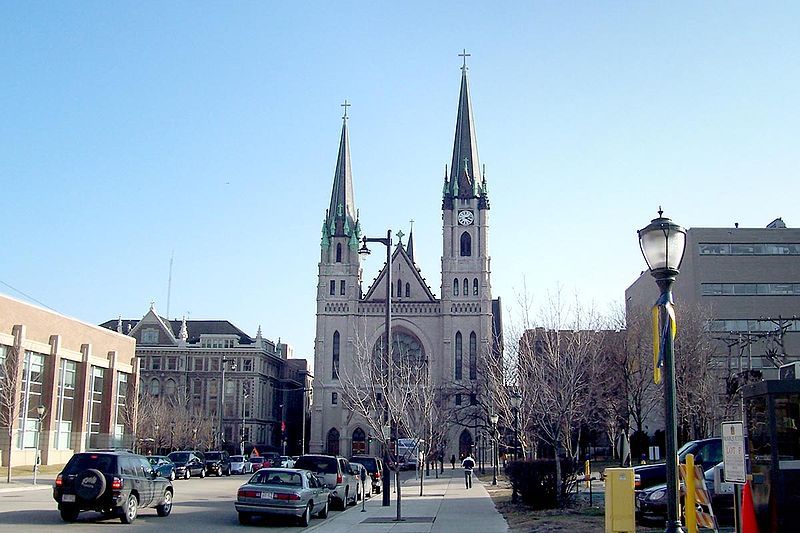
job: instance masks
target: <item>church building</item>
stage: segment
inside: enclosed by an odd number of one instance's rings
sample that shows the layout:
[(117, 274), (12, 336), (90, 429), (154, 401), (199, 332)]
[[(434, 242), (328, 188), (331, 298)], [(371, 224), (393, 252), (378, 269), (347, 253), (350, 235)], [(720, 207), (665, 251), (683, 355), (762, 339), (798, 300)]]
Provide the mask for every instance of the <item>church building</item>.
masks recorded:
[[(344, 117), (330, 203), (323, 222), (317, 293), (317, 316), (314, 355), (314, 396), (310, 448), (312, 452), (344, 455), (379, 454), (379, 443), (369, 443), (369, 426), (343, 405), (341, 375), (347, 372), (357, 346), (382, 347), (387, 281), (391, 279), (392, 342), (426, 360), (434, 380), (441, 389), (445, 408), (458, 412), (471, 411), (471, 417), (454, 416), (448, 425), (446, 441), (441, 450), (447, 458), (473, 451), (491, 408), (482, 370), (486, 357), (501, 357), (501, 312), (499, 299), (492, 298), (488, 232), (489, 201), (485, 173), (481, 172), (466, 68), (463, 64), (452, 157), (442, 190), (442, 250), (439, 298), (427, 285), (414, 257), (413, 228), (405, 245), (401, 240), (393, 244), (390, 276), (385, 263), (372, 285), (363, 290), (359, 248), (363, 232), (354, 196), (346, 111)], [(358, 339), (357, 331), (364, 332), (365, 339)]]

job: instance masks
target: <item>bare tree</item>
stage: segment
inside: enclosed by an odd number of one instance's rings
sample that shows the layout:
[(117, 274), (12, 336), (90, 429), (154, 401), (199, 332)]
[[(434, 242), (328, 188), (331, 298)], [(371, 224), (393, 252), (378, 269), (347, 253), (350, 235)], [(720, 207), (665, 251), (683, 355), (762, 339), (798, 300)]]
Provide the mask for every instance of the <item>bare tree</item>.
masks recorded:
[(10, 347), (0, 346), (0, 427), (6, 428), (7, 432), (7, 483), (11, 483), (11, 462), (14, 436), (13, 425), (19, 415), (20, 405), (19, 397), (16, 393), (21, 378), (20, 371), (20, 351), (16, 342)]

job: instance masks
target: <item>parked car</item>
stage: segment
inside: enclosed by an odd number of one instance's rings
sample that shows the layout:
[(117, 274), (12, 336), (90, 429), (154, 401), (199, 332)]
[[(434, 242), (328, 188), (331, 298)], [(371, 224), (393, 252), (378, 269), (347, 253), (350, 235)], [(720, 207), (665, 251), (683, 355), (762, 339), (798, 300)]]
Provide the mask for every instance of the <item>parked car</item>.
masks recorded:
[(254, 474), (249, 481), (238, 489), (235, 507), (241, 524), (248, 524), (254, 516), (274, 515), (295, 516), (299, 518), (300, 525), (307, 527), (313, 514), (317, 514), (321, 518), (327, 518), (331, 493), (320, 478), (307, 470), (272, 468), (263, 468)]
[(279, 462), (278, 466), (282, 468), (293, 468), (294, 466), (294, 462), (295, 462), (291, 457), (287, 456), (280, 456), (279, 458)]
[(263, 456), (265, 460), (264, 467), (280, 467), (280, 454), (276, 452), (264, 452)]
[[(662, 521), (666, 519), (667, 511), (667, 493), (666, 484), (659, 484), (637, 492), (636, 497), (636, 517), (641, 521)], [(732, 490), (716, 494), (714, 478), (714, 471), (724, 467), (721, 461), (718, 465), (713, 465), (704, 472), (705, 487), (710, 497), (715, 516), (722, 521), (732, 523), (734, 514)], [(684, 506), (685, 490), (684, 484), (680, 483), (681, 505)]]
[(210, 451), (205, 453), (205, 461), (206, 471), (208, 475), (214, 474), (219, 477), (223, 475), (229, 476), (231, 473), (230, 455), (225, 451)]
[(198, 451), (177, 451), (170, 453), (167, 457), (175, 463), (176, 476), (180, 478), (187, 479), (194, 475), (204, 478), (206, 474), (205, 458), (203, 453)]
[(342, 510), (350, 503), (355, 503), (358, 493), (355, 478), (349, 468), (349, 463), (344, 458), (327, 455), (314, 455), (308, 454), (300, 457), (295, 463), (295, 468), (308, 470), (316, 474), (323, 479), (325, 485), (330, 491), (331, 501), (338, 508)]
[[(680, 462), (684, 461), (686, 455), (690, 453), (694, 454), (696, 464), (701, 464), (707, 467), (715, 465), (722, 461), (722, 442), (720, 438), (709, 438), (700, 440), (690, 441), (683, 445), (677, 452)], [(635, 466), (634, 469), (634, 481), (636, 490), (642, 490), (649, 487), (662, 484), (666, 482), (666, 464), (662, 462), (652, 464)]]
[(122, 523), (130, 524), (138, 517), (139, 507), (155, 507), (158, 515), (164, 517), (169, 515), (172, 509), (173, 489), (171, 481), (157, 475), (147, 458), (127, 451), (91, 451), (74, 454), (56, 478), (53, 489), (53, 497), (58, 504), (58, 508), (62, 519), (67, 522), (75, 522), (81, 511), (90, 510), (100, 512), (107, 517), (118, 516)]
[(148, 460), (159, 476), (164, 477), (172, 481), (176, 479), (175, 465), (167, 456), (147, 456)]
[(370, 476), (363, 464), (352, 462), (349, 466), (357, 472), (356, 475), (359, 485), (361, 497), (371, 497), (373, 493), (373, 484)]
[(230, 469), (231, 473), (236, 474), (253, 474), (253, 463), (249, 462), (246, 456), (240, 455), (235, 455), (230, 457)]
[(350, 463), (358, 463), (364, 466), (371, 477), (372, 491), (377, 494), (381, 493), (382, 488), (383, 462), (381, 458), (368, 456), (355, 456), (350, 459)]

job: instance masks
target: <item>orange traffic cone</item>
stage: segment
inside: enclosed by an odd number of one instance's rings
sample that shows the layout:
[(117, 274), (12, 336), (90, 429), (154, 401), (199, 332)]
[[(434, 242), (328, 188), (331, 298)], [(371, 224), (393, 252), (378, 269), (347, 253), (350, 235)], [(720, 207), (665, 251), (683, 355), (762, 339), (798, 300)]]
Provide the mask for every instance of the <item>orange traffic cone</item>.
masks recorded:
[(740, 519), (742, 526), (741, 533), (759, 533), (758, 525), (756, 519), (751, 490), (749, 481), (745, 484), (742, 496), (741, 515)]

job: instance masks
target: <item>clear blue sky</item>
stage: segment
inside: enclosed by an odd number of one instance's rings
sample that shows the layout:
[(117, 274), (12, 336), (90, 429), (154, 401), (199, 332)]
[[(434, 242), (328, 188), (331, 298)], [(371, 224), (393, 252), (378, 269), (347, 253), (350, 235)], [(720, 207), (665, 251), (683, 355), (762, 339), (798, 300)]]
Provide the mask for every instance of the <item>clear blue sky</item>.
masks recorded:
[[(298, 356), (312, 356), (320, 228), (331, 190), (344, 98), (348, 99), (355, 193), (364, 231), (371, 235), (415, 226), (416, 257), (430, 285), (439, 294), (441, 178), (451, 155), (461, 63), (458, 53), (467, 48), (481, 162), (486, 165), (491, 204), (490, 247), (494, 293), (511, 305), (524, 280), (536, 302), (558, 284), (601, 307), (618, 300), (643, 267), (634, 231), (648, 223), (660, 203), (674, 220), (686, 226), (763, 226), (778, 216), (797, 227), (800, 160), (800, 4), (764, 2), (337, 2), (4, 2), (0, 8), (0, 175), (3, 193), (0, 292), (21, 298), (10, 286), (63, 313), (91, 322), (143, 316), (151, 300), (165, 314), (170, 254), (175, 250), (170, 316), (230, 320), (253, 336), (260, 323), (266, 336), (292, 343)], [(365, 283), (372, 281), (381, 262), (375, 253), (365, 266)]]

